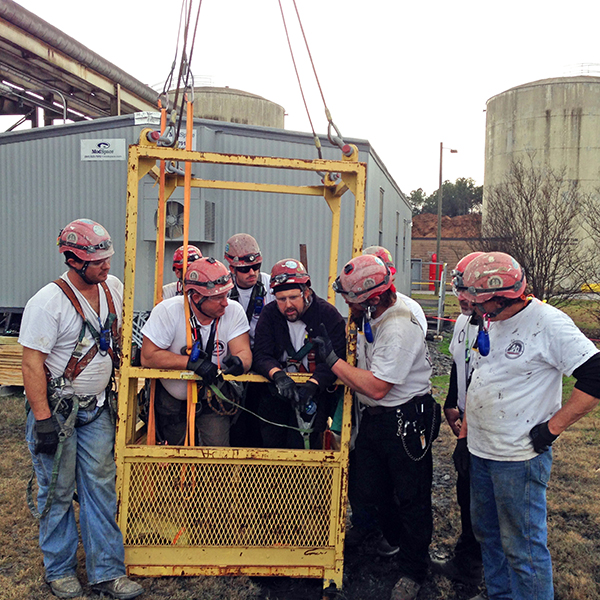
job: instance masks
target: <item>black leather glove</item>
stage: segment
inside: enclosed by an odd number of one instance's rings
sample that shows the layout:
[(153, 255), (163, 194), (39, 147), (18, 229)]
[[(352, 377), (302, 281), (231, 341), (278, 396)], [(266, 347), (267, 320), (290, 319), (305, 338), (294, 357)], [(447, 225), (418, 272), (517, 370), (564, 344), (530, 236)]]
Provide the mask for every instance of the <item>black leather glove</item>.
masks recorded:
[(190, 359), (187, 364), (187, 369), (193, 371), (202, 378), (203, 382), (207, 385), (214, 383), (218, 375), (218, 368), (209, 358), (205, 352), (201, 352), (197, 360), (193, 361)]
[(299, 396), (298, 407), (299, 411), (303, 413), (306, 412), (307, 405), (312, 401), (314, 402), (315, 397), (319, 391), (319, 385), (311, 381), (307, 381), (305, 384), (300, 387), (299, 392)]
[(243, 375), (244, 373), (244, 366), (242, 360), (237, 356), (231, 355), (223, 360), (223, 364), (225, 367), (222, 372), (225, 374), (236, 376)]
[(470, 455), (467, 443), (467, 437), (458, 439), (455, 449), (452, 456), (456, 470), (461, 477), (468, 479), (469, 475)]
[(548, 420), (535, 426), (530, 430), (529, 434), (532, 440), (534, 450), (538, 453), (542, 453), (548, 451), (548, 450), (552, 444), (559, 436), (551, 433), (548, 427)]
[(281, 396), (294, 403), (298, 403), (299, 399), (298, 391), (295, 382), (282, 370), (275, 372), (272, 377), (278, 392)]
[(36, 420), (35, 427), (36, 442), (34, 452), (36, 455), (42, 453), (42, 454), (53, 455), (55, 454), (58, 446), (59, 440), (58, 434), (60, 433), (61, 429), (59, 422), (55, 415), (53, 415), (49, 418), (41, 420)]
[(330, 338), (325, 326), (322, 322), (320, 325), (320, 331), (319, 335), (314, 336), (314, 331), (310, 332), (313, 337), (310, 339), (317, 348), (320, 359), (326, 363), (329, 368), (332, 368), (335, 363), (340, 359), (335, 352)]

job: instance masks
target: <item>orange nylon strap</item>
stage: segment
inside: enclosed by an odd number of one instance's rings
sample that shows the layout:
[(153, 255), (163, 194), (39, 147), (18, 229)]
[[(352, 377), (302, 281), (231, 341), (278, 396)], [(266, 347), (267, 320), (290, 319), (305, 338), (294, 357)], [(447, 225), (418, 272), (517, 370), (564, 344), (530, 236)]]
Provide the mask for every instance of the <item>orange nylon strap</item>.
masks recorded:
[[(187, 271), (188, 254), (187, 250), (189, 243), (189, 224), (190, 216), (192, 167), (191, 162), (186, 161), (185, 165), (184, 182), (184, 239), (183, 268), (184, 278)], [(187, 429), (185, 441), (186, 446), (195, 446), (195, 420), (196, 408), (198, 400), (198, 386), (196, 381), (188, 381), (187, 394)], [(185, 149), (189, 151), (192, 150), (193, 127), (193, 103), (188, 101), (186, 93), (187, 110), (186, 119), (186, 136)], [(191, 352), (192, 344), (192, 338), (190, 320), (190, 311), (189, 300), (184, 292), (185, 299), (184, 304), (186, 323), (186, 344), (189, 352)]]

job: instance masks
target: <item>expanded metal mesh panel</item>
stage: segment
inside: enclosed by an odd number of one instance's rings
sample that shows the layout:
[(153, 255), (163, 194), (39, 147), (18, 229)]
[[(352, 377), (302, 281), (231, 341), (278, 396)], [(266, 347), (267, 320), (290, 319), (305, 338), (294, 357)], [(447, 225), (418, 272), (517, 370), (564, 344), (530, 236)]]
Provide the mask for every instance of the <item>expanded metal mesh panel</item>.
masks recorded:
[(131, 464), (125, 543), (130, 546), (268, 546), (321, 547), (329, 546), (334, 468), (318, 466), (235, 464), (200, 464), (156, 462)]

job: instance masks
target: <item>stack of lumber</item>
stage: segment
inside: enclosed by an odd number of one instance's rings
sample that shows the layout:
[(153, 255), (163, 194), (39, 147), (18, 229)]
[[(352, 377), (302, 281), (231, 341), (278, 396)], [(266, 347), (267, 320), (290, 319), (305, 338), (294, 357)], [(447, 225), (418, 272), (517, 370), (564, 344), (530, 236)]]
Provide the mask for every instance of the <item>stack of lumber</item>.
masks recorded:
[(18, 343), (16, 337), (0, 336), (0, 385), (22, 386), (23, 384), (21, 369), (22, 353), (22, 347)]

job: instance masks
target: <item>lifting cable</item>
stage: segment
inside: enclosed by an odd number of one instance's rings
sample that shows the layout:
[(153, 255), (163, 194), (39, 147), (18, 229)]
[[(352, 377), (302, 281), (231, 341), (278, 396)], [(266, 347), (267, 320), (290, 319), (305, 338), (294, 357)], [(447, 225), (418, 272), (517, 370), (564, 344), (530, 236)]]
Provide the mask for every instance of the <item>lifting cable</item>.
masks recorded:
[[(327, 137), (331, 144), (339, 147), (343, 154), (347, 156), (352, 156), (352, 150), (349, 145), (344, 142), (342, 135), (339, 129), (333, 121), (330, 110), (328, 108), (308, 43), (296, 2), (296, 0), (292, 0), (297, 17), (299, 25), (316, 81), (323, 103), (328, 124)], [(322, 158), (321, 147), (320, 141), (317, 136), (314, 129), (304, 94), (290, 40), (281, 1), (282, 0), (278, 0), (289, 47), (305, 107), (306, 109), (319, 157)]]

